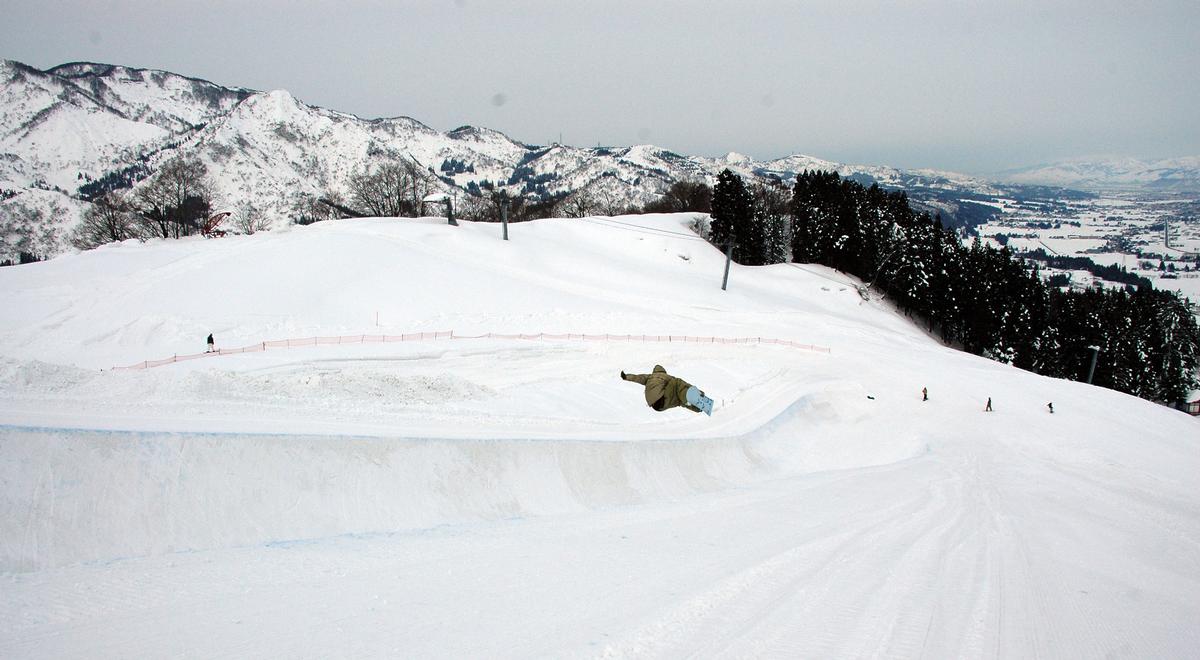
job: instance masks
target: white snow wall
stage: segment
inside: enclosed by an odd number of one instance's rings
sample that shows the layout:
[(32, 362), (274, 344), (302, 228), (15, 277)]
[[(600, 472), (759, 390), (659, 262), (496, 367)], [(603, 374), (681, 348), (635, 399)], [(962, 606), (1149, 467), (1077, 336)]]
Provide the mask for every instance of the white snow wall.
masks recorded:
[(816, 392), (799, 399), (764, 425), (733, 438), (619, 441), (557, 440), (469, 440), (243, 434), (179, 434), (0, 427), (0, 571), (27, 571), (67, 564), (351, 534), (401, 532), (459, 523), (558, 514), (686, 496), (779, 476), (894, 463), (926, 452), (927, 444), (916, 434), (891, 434), (887, 442), (879, 442), (880, 432), (846, 420), (871, 421), (841, 397)]
[(5, 497), (0, 508), (0, 571), (26, 571), (72, 563), (349, 534), (411, 530), (468, 521), (553, 514), (678, 496), (745, 481), (764, 470), (767, 463), (748, 440), (632, 442), (419, 440), (349, 437), (116, 433), (10, 429), (0, 432), (0, 479)]

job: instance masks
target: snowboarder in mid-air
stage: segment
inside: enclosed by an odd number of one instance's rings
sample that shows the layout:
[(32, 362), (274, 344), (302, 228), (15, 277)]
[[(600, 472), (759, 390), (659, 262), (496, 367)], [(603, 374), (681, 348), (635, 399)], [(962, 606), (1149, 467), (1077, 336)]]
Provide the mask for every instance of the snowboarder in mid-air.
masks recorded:
[(697, 388), (677, 377), (669, 375), (661, 365), (655, 365), (651, 374), (627, 374), (621, 370), (621, 379), (645, 385), (646, 404), (658, 412), (681, 406), (694, 412), (703, 412), (711, 417), (713, 408), (713, 401)]

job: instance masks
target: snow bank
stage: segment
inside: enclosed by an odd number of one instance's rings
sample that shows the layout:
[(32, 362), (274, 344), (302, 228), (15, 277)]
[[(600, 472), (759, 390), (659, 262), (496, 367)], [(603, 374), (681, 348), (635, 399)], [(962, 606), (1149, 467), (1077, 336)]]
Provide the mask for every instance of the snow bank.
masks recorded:
[[(760, 430), (735, 438), (617, 442), (562, 440), (461, 440), (272, 435), (121, 433), (7, 428), (0, 432), (0, 479), (6, 494), (0, 509), (0, 571), (28, 571), (66, 564), (353, 534), (396, 533), (475, 521), (557, 515), (612, 506), (642, 504), (732, 487), (779, 475), (782, 469), (815, 470), (859, 467), (907, 458), (921, 451), (919, 443), (848, 442), (838, 434), (819, 434), (799, 444), (793, 441), (798, 419), (811, 404), (794, 405)], [(803, 451), (802, 461), (780, 460)]]

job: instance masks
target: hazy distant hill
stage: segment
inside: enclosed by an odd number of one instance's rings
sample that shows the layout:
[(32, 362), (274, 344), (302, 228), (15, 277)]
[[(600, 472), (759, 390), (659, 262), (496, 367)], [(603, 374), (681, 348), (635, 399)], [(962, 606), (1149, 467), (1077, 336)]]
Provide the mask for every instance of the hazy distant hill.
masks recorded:
[(1007, 181), (1020, 184), (1040, 184), (1092, 190), (1144, 190), (1168, 192), (1200, 192), (1200, 157), (1186, 157), (1169, 159), (1147, 160), (1115, 158), (1079, 159), (1010, 170), (1000, 173), (1000, 177)]

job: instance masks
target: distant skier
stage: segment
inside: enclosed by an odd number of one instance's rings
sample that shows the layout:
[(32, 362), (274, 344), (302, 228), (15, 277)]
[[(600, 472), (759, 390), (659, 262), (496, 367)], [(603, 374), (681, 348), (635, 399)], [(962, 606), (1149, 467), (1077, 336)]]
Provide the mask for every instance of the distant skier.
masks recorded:
[(214, 336), (210, 333), (207, 338), (207, 348), (206, 352), (209, 353), (214, 352), (215, 348), (214, 347)]
[(645, 398), (648, 405), (656, 411), (662, 411), (675, 407), (683, 407), (694, 412), (703, 412), (711, 417), (714, 402), (701, 391), (680, 378), (669, 375), (661, 365), (655, 365), (651, 374), (627, 374), (621, 370), (621, 379), (645, 385)]
[(989, 412), (993, 411), (992, 405), (992, 401), (991, 397), (988, 397), (985, 409), (983, 409), (987, 412)]
[(1054, 409), (1052, 401), (1047, 404), (1050, 413), (1052, 414), (1054, 413)]
[(928, 401), (928, 391), (926, 387), (923, 387), (922, 390), (923, 397), (923, 401)]

